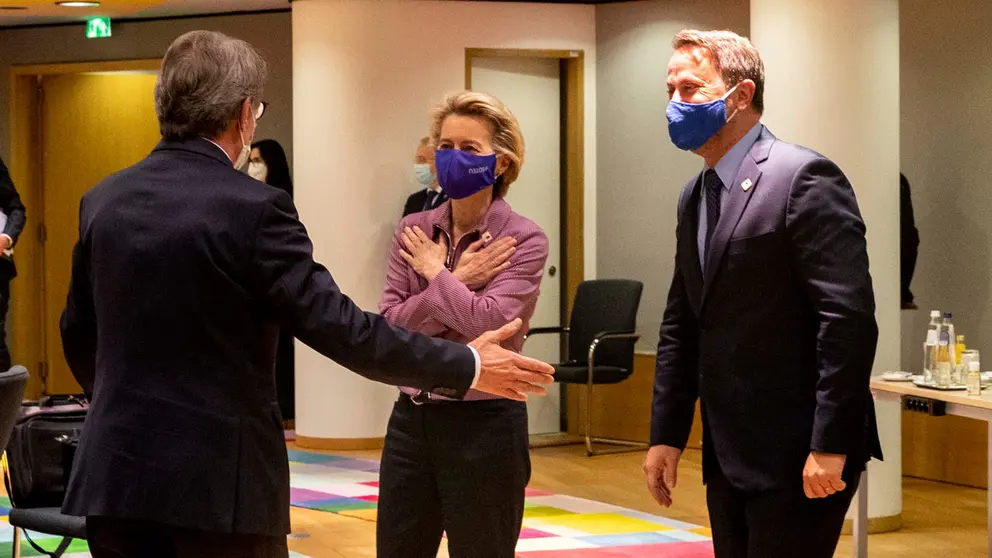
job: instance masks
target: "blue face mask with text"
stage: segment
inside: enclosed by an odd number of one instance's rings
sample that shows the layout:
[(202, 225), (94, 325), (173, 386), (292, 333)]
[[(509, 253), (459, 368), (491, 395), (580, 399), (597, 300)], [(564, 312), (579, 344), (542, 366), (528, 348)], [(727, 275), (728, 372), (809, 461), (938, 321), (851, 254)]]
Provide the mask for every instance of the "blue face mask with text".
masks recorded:
[(491, 186), (496, 182), (495, 171), (497, 160), (496, 154), (484, 155), (477, 155), (454, 149), (436, 150), (435, 166), (437, 171), (437, 181), (444, 192), (450, 199), (462, 199), (475, 194)]
[(728, 119), (726, 99), (738, 86), (735, 86), (719, 99), (704, 103), (690, 103), (678, 101), (669, 101), (666, 111), (670, 138), (674, 145), (683, 150), (693, 151), (699, 149), (728, 123), (736, 113)]

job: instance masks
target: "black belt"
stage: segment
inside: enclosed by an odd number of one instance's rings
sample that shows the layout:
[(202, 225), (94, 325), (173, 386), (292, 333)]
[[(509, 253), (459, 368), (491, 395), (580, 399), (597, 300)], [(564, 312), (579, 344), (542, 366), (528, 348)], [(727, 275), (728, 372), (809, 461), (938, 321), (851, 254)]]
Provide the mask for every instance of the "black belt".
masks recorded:
[(429, 392), (421, 391), (415, 395), (404, 394), (410, 399), (410, 401), (416, 405), (449, 403), (451, 401), (434, 398), (432, 398)]

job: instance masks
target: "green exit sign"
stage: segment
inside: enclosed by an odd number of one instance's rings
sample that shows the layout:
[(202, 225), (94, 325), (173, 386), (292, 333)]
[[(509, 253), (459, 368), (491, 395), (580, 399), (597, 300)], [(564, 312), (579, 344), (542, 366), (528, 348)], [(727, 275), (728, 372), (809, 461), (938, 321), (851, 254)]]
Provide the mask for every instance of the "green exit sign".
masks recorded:
[(108, 17), (94, 17), (88, 19), (86, 23), (86, 37), (89, 39), (104, 38), (108, 38), (112, 36), (111, 27), (111, 19)]

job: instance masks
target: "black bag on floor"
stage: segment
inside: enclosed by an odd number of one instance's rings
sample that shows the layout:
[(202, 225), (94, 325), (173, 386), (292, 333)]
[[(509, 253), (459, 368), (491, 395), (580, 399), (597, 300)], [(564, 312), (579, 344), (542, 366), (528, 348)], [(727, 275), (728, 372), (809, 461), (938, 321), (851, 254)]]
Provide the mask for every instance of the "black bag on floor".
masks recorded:
[[(52, 395), (44, 398), (37, 402), (24, 402), (20, 418), (15, 425), (5, 453), (4, 474), (5, 487), (13, 508), (60, 508), (63, 502), (75, 452), (88, 408), (88, 403), (84, 395)], [(38, 546), (25, 531), (25, 538), (34, 549), (43, 555), (55, 558), (61, 557), (71, 542), (72, 538), (65, 538), (55, 551), (48, 551)]]
[(6, 450), (8, 492), (13, 505), (20, 508), (61, 507), (65, 494), (75, 448), (88, 410), (88, 403), (83, 395), (61, 395), (47, 397), (37, 402), (27, 402), (23, 404), (21, 416), (15, 425)]

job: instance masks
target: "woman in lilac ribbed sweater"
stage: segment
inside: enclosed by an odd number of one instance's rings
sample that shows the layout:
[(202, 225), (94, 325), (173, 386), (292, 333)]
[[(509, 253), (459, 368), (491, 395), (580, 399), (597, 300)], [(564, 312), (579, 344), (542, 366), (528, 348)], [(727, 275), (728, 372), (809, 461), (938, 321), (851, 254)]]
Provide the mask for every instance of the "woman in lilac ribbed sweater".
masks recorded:
[[(525, 322), (519, 333), (502, 345), (519, 352), (535, 307), (548, 253), (548, 238), (535, 223), (515, 213), (503, 199), (523, 164), (524, 144), (517, 119), (499, 100), (481, 93), (465, 92), (449, 96), (434, 112), (431, 133), (439, 184), (450, 200), (434, 210), (409, 215), (401, 222), (394, 241), (380, 310), (394, 325), (465, 343), (518, 317)], [(461, 402), (403, 387), (389, 421), (381, 468), (376, 550), (380, 558), (435, 558), (444, 531), (451, 558), (512, 558), (522, 522), (525, 488), (530, 476), (526, 404), (471, 391)]]

